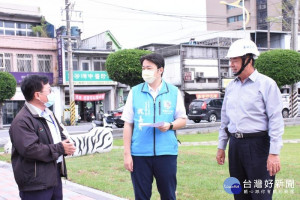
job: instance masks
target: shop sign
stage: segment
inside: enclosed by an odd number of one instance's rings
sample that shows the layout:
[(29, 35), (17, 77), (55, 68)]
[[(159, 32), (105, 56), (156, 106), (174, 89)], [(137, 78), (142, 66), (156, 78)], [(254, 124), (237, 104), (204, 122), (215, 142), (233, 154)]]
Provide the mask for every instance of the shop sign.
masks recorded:
[[(74, 84), (88, 84), (99, 83), (99, 84), (103, 83), (110, 84), (114, 84), (114, 81), (110, 79), (106, 71), (74, 71), (73, 74), (73, 78)], [(66, 71), (66, 80), (68, 83), (69, 79), (69, 71)]]
[(29, 75), (35, 75), (46, 76), (48, 79), (50, 84), (54, 83), (53, 82), (53, 73), (49, 73), (37, 72), (10, 72), (10, 74), (11, 74), (15, 77), (17, 84), (20, 84), (25, 77)]
[(219, 94), (221, 93), (203, 93), (199, 94), (196, 94), (196, 98), (199, 99), (214, 98), (219, 98)]
[(75, 101), (97, 101), (104, 100), (105, 96), (105, 93), (100, 93), (102, 94), (74, 94), (75, 98)]

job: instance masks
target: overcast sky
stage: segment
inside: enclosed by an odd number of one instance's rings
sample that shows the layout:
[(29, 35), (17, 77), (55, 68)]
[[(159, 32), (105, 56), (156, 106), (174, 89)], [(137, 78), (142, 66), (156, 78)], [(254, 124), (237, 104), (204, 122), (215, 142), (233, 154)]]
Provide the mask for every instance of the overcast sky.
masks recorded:
[[(117, 0), (69, 0), (73, 3), (75, 3), (74, 10), (82, 11), (82, 15), (83, 23), (72, 23), (71, 26), (79, 26), (83, 33), (82, 37), (83, 39), (105, 31), (109, 29), (122, 46), (124, 48), (131, 48), (152, 43), (172, 43), (176, 44), (183, 41), (189, 41), (190, 38), (195, 36), (206, 29), (205, 4), (205, 0)], [(66, 14), (60, 11), (64, 8), (65, 0), (0, 0), (0, 3), (10, 3), (34, 6), (40, 6), (42, 15), (57, 28), (61, 25), (65, 25), (65, 22), (61, 21)], [(73, 14), (73, 19), (81, 18), (79, 15)]]

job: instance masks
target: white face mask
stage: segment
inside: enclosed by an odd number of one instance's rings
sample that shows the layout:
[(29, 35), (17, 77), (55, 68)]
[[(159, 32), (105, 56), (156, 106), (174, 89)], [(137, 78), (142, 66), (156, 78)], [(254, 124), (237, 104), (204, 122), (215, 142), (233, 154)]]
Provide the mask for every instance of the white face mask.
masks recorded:
[(142, 73), (142, 77), (146, 83), (147, 82), (148, 84), (152, 84), (156, 79), (155, 74), (155, 70), (143, 70)]
[(48, 101), (45, 103), (43, 102), (45, 106), (49, 108), (50, 107), (53, 105), (54, 105), (55, 101), (55, 95), (52, 91), (51, 93), (47, 95), (47, 97)]

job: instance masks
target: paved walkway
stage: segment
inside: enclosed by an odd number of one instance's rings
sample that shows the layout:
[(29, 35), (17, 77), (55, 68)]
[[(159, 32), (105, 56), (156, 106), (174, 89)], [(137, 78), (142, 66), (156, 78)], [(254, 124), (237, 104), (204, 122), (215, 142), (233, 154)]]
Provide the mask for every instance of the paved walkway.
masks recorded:
[[(93, 199), (102, 200), (122, 200), (122, 198), (117, 197), (113, 195), (94, 189), (77, 184), (73, 183), (69, 181), (65, 181), (63, 178), (63, 190), (64, 200), (95, 200)], [(0, 161), (0, 178), (1, 176), (0, 185), (0, 200), (20, 200), (18, 188), (15, 182), (15, 180), (13, 174), (11, 165), (7, 163)]]

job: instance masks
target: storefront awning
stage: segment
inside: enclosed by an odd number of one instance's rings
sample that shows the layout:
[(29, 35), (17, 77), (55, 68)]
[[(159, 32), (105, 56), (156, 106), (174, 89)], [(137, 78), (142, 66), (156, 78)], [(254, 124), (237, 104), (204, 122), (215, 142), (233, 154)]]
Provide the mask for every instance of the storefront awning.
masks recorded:
[(218, 91), (184, 91), (190, 95), (196, 95), (197, 100), (198, 99), (211, 98), (219, 98), (220, 96), (220, 92)]

